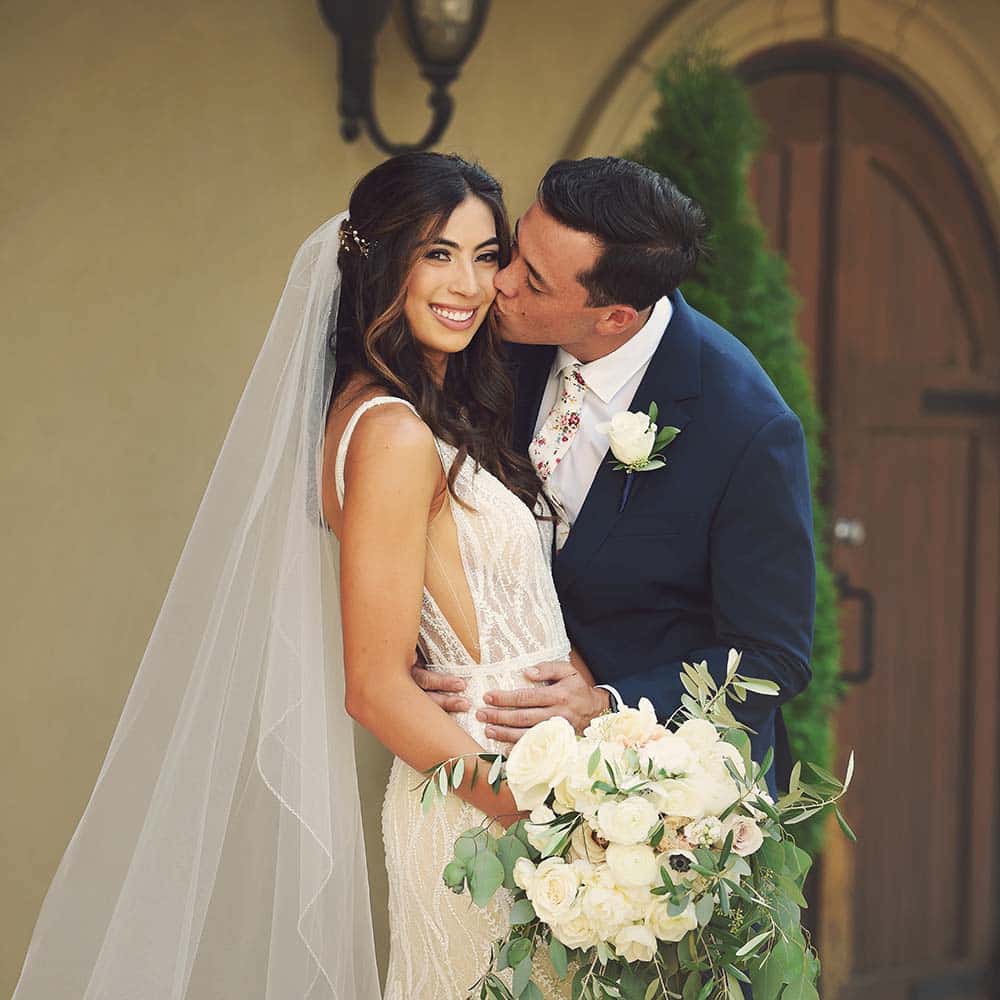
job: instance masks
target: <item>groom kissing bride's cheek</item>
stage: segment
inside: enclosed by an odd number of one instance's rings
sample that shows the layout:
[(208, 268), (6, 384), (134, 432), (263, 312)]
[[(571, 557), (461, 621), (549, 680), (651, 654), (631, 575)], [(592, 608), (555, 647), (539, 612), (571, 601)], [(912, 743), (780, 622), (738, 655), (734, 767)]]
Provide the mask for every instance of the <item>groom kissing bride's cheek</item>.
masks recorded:
[(545, 173), (536, 200), (517, 222), (511, 261), (496, 273), (494, 315), (508, 348), (516, 395), (512, 434), (515, 449), (530, 456), (556, 519), (552, 571), (572, 650), (569, 661), (541, 663), (525, 670), (525, 687), (485, 692), (480, 704), (469, 703), (462, 678), (414, 666), (416, 682), (450, 712), (474, 712), (489, 738), (513, 744), (534, 724), (558, 714), (580, 730), (603, 711), (649, 698), (659, 719), (669, 718), (681, 704), (681, 663), (706, 661), (717, 682), (724, 679), (729, 648), (742, 650), (744, 673), (776, 682), (778, 698), (752, 695), (733, 712), (751, 731), (752, 756), (758, 761), (774, 746), (775, 764), (767, 778), (772, 793), (787, 780), (790, 759), (779, 705), (802, 691), (809, 681), (815, 584), (810, 488), (802, 426), (753, 356), (734, 336), (688, 305), (677, 287), (693, 274), (706, 228), (701, 210), (665, 178), (628, 160), (605, 158), (556, 163)]

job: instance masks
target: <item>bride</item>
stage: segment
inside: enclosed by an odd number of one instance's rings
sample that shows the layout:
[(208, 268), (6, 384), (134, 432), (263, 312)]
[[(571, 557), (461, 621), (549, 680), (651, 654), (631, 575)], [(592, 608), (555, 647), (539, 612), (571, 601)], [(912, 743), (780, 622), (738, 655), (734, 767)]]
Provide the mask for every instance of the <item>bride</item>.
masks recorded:
[[(508, 920), (503, 892), (484, 910), (445, 888), (441, 876), (457, 835), (480, 822), (508, 826), (520, 817), (509, 789), (469, 783), (425, 814), (416, 791), (421, 771), (449, 757), (506, 749), (488, 738), (474, 711), (486, 690), (524, 687), (526, 666), (572, 657), (548, 565), (553, 521), (544, 516), (534, 469), (508, 444), (512, 397), (490, 311), (494, 274), (510, 253), (510, 235), (499, 186), (485, 171), (454, 156), (425, 153), (392, 158), (361, 178), (348, 212), (325, 223), (299, 250), (268, 334), (230, 428), (86, 811), (58, 868), (38, 918), (14, 1000), (204, 1000), (222, 998), (370, 1000), (379, 997), (354, 755), (352, 716), (395, 754), (381, 814), (389, 885), (390, 960), (384, 1000), (460, 1000), (476, 982)], [(470, 711), (449, 715), (418, 688), (409, 671), (417, 645), (431, 670), (464, 677)], [(569, 995), (540, 956), (534, 978), (547, 998)]]

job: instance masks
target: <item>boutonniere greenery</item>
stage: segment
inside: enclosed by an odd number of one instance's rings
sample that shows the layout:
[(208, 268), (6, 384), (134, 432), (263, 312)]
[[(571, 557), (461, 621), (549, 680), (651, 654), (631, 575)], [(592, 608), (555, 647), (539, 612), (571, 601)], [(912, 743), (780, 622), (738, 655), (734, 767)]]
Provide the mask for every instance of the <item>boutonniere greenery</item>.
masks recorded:
[(598, 425), (597, 430), (608, 435), (613, 459), (613, 469), (626, 472), (625, 482), (619, 512), (624, 509), (632, 486), (633, 473), (653, 471), (667, 465), (662, 451), (681, 433), (679, 428), (671, 426), (659, 428), (656, 423), (658, 412), (657, 403), (651, 402), (648, 413), (625, 411), (615, 414), (609, 422)]

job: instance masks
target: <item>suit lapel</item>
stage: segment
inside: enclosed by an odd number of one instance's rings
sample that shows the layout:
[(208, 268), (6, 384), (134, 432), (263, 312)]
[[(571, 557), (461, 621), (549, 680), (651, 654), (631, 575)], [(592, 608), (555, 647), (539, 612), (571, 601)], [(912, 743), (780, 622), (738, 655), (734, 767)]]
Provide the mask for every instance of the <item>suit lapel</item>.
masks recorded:
[[(656, 401), (659, 412), (657, 421), (658, 427), (673, 426), (683, 430), (691, 418), (682, 403), (700, 396), (701, 389), (700, 358), (701, 342), (696, 320), (697, 314), (685, 302), (680, 292), (670, 295), (674, 312), (628, 409), (635, 412), (649, 410), (650, 403)], [(609, 449), (602, 461), (568, 539), (557, 557), (556, 569), (560, 587), (566, 587), (590, 561), (620, 516), (619, 509), (626, 473), (613, 470), (613, 457)], [(657, 475), (655, 471), (634, 474), (637, 478), (632, 487), (632, 498), (643, 483), (644, 478)], [(669, 446), (666, 455), (669, 463)]]

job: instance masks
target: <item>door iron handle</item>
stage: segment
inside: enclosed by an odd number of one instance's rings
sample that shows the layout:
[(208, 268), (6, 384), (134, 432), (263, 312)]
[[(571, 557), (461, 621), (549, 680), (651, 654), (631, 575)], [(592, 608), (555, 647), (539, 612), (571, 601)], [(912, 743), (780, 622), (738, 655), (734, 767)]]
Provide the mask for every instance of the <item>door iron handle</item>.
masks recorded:
[(837, 573), (836, 580), (839, 596), (842, 601), (855, 601), (860, 605), (862, 617), (860, 629), (859, 666), (854, 672), (841, 672), (841, 680), (851, 684), (861, 684), (870, 680), (874, 671), (874, 633), (875, 601), (872, 592), (865, 588), (854, 586), (850, 581), (846, 573)]

